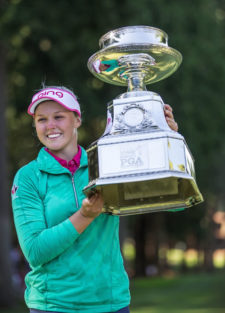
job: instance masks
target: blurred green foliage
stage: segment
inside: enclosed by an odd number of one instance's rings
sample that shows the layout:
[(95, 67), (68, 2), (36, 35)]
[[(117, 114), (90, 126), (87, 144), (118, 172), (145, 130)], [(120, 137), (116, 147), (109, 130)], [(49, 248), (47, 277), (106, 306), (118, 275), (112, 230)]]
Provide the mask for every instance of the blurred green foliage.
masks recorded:
[[(171, 77), (148, 88), (159, 93), (165, 100), (173, 106), (176, 118), (180, 126), (180, 131), (185, 137), (196, 159), (197, 176), (201, 189), (206, 193), (223, 191), (223, 182), (225, 146), (222, 136), (224, 129), (225, 110), (223, 103), (223, 87), (225, 83), (224, 42), (224, 1), (199, 0), (195, 1), (138, 0), (92, 1), (88, 0), (66, 1), (39, 1), (32, 4), (27, 0), (3, 1), (0, 24), (0, 35), (7, 51), (8, 85), (8, 98), (9, 106), (15, 108), (18, 116), (25, 111), (33, 93), (44, 82), (49, 85), (65, 85), (73, 88), (80, 98), (84, 118), (86, 133), (82, 139), (85, 145), (98, 136), (104, 127), (98, 123), (106, 117), (106, 103), (126, 89), (117, 87), (100, 82), (89, 73), (86, 64), (89, 57), (98, 50), (98, 41), (101, 35), (110, 30), (119, 27), (129, 25), (150, 25), (165, 30), (169, 36), (169, 44), (181, 52), (183, 56), (183, 63), (178, 71)], [(16, 124), (15, 120), (11, 117), (10, 123)]]
[(0, 37), (6, 51), (8, 108), (6, 113), (7, 117), (9, 138), (8, 146), (9, 154), (9, 166), (11, 178), (19, 167), (34, 158), (40, 146), (35, 137), (31, 119), (25, 112), (34, 91), (40, 88), (43, 81), (48, 85), (64, 85), (72, 88), (78, 95), (83, 114), (83, 126), (80, 130), (79, 137), (81, 144), (85, 146), (100, 136), (104, 129), (106, 117), (106, 104), (120, 93), (125, 92), (125, 88), (102, 83), (89, 73), (86, 65), (89, 57), (99, 49), (98, 42), (99, 38), (108, 31), (119, 27), (131, 25), (147, 25), (160, 28), (169, 34), (169, 45), (182, 53), (183, 62), (177, 72), (167, 79), (148, 87), (148, 89), (159, 93), (165, 102), (172, 105), (180, 133), (184, 135), (195, 158), (198, 185), (206, 200), (204, 204), (183, 213), (169, 214), (165, 213), (167, 231), (183, 240), (188, 233), (194, 232), (197, 239), (212, 234), (211, 225), (211, 216), (207, 216), (208, 208), (218, 209), (221, 202), (223, 209), (224, 197), (223, 191), (225, 146), (223, 135), (225, 128), (224, 86), (225, 82), (225, 64), (223, 60), (225, 52), (224, 38), (225, 32), (225, 0), (175, 0), (171, 1), (163, 0), (82, 0), (48, 1), (40, 0), (32, 3), (28, 0), (3, 0), (0, 15)]

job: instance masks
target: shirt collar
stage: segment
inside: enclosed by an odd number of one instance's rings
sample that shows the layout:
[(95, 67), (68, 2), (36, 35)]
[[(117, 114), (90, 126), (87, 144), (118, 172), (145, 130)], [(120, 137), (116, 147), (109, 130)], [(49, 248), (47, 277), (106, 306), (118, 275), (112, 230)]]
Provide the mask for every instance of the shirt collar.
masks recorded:
[[(46, 172), (50, 174), (55, 174), (70, 173), (70, 171), (62, 166), (61, 165), (58, 161), (45, 150), (45, 147), (43, 147), (39, 152), (36, 161), (38, 165), (39, 170)], [(80, 166), (79, 168), (87, 168), (88, 164), (88, 159), (86, 151), (80, 146), (81, 147), (81, 151)]]
[(82, 151), (80, 146), (78, 144), (78, 151), (75, 155), (71, 160), (67, 162), (67, 161), (55, 155), (46, 148), (45, 147), (45, 151), (46, 151), (58, 161), (62, 166), (66, 168), (73, 174), (74, 174), (77, 169), (78, 169), (80, 165), (81, 153)]

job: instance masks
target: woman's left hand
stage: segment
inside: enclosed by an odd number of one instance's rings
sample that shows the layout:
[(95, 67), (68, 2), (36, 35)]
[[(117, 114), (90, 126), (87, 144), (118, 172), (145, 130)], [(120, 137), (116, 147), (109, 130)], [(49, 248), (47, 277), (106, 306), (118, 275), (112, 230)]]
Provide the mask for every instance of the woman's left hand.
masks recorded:
[(175, 122), (174, 117), (172, 111), (173, 113), (173, 110), (171, 106), (167, 104), (165, 104), (164, 107), (164, 112), (167, 123), (170, 128), (175, 131), (178, 131), (178, 124)]

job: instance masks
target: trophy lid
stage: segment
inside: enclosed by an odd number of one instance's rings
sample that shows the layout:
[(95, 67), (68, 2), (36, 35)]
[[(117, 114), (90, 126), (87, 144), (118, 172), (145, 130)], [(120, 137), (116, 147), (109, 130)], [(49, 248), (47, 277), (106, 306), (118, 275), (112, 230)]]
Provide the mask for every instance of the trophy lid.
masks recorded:
[(100, 38), (99, 43), (101, 49), (89, 58), (88, 63), (88, 67), (92, 74), (101, 80), (115, 85), (124, 86), (128, 86), (128, 90), (146, 90), (145, 85), (159, 81), (169, 76), (176, 71), (182, 61), (182, 55), (176, 50), (168, 46), (168, 35), (163, 31), (154, 27), (144, 26), (127, 26), (108, 32)]
[(168, 35), (163, 31), (159, 29), (153, 27), (147, 26), (127, 26), (129, 27), (124, 27), (116, 29), (117, 30), (110, 31), (101, 37), (99, 41), (99, 45), (101, 49), (103, 49), (110, 46), (121, 45), (140, 44), (144, 44), (148, 45), (150, 44), (168, 46)]

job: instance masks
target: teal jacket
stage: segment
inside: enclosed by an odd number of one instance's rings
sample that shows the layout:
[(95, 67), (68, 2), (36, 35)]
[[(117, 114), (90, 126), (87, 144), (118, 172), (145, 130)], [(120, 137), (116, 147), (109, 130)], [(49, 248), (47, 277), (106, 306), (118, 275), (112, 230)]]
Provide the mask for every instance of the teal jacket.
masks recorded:
[(19, 241), (23, 252), (31, 268), (25, 279), (26, 286), (25, 299), (28, 307), (41, 310), (77, 313), (91, 313), (112, 312), (129, 305), (130, 299), (128, 278), (124, 268), (120, 250), (118, 233), (119, 227), (119, 217), (102, 214), (93, 221), (82, 234), (78, 233), (68, 218), (81, 207), (82, 201), (85, 197), (82, 191), (88, 182), (87, 155), (83, 148), (80, 166), (73, 177), (67, 169), (63, 167), (47, 152), (42, 147), (37, 158), (19, 170), (15, 177), (12, 192), (12, 204), (15, 224)]

